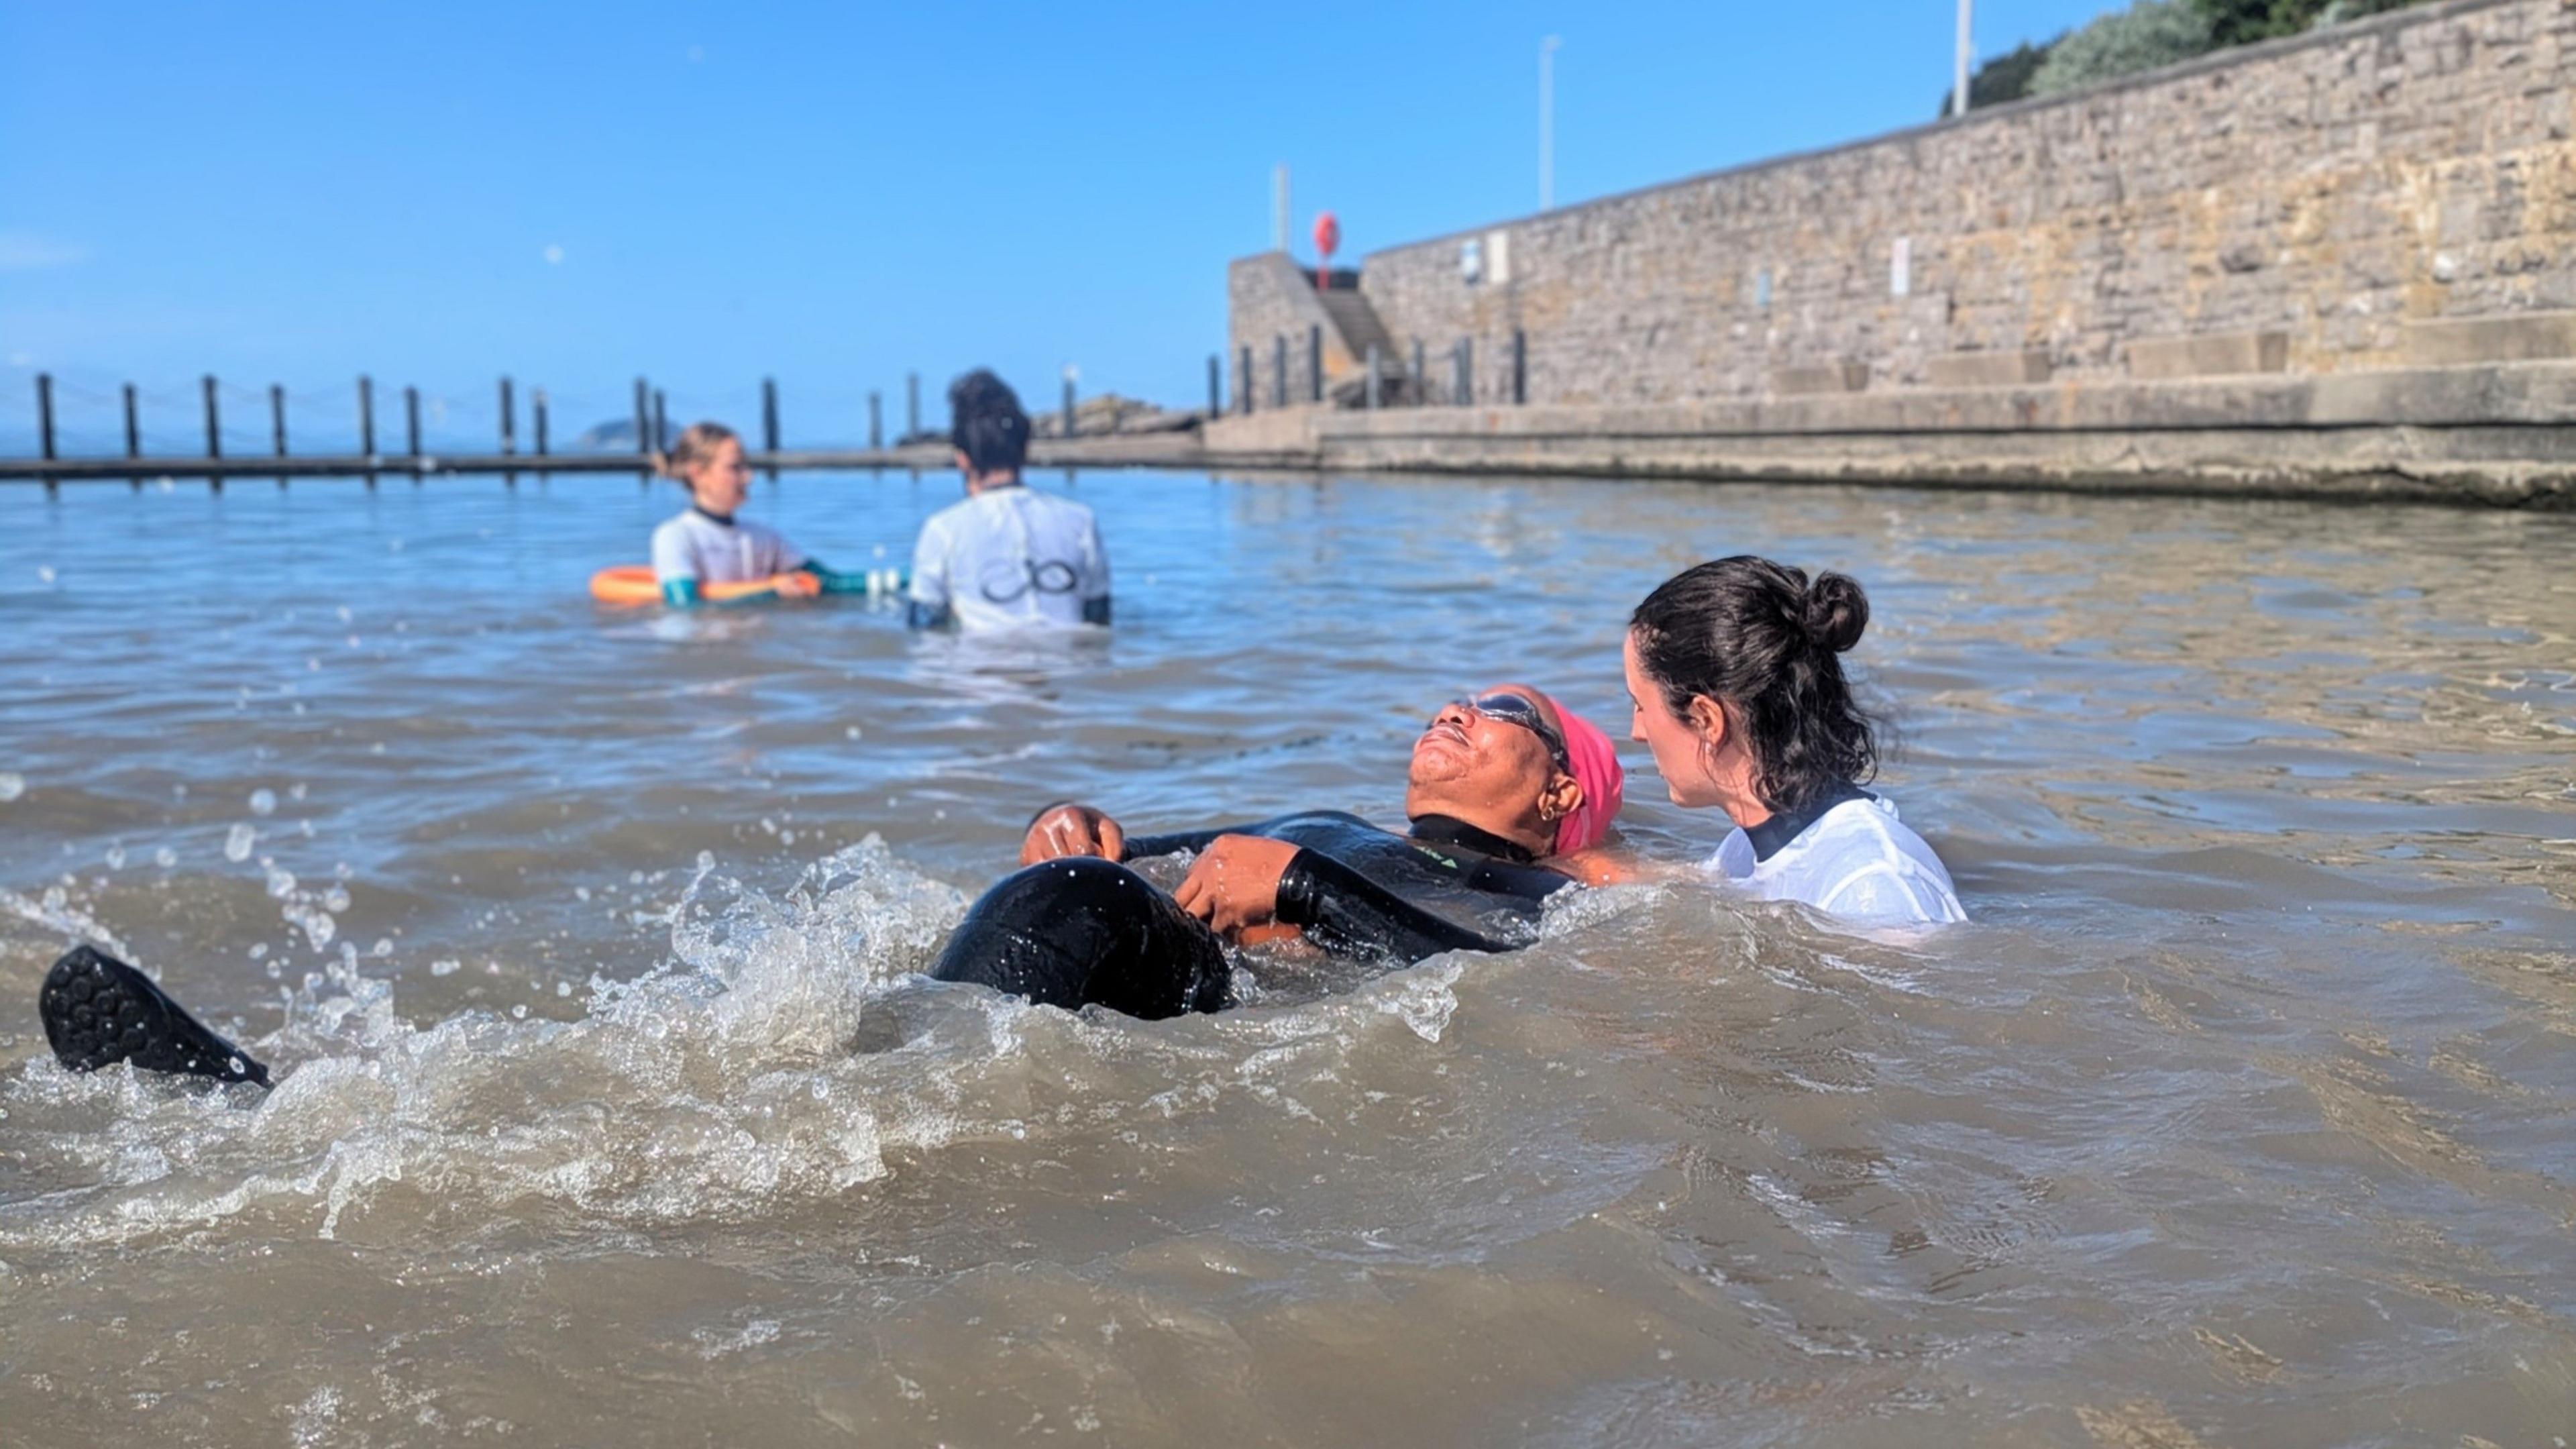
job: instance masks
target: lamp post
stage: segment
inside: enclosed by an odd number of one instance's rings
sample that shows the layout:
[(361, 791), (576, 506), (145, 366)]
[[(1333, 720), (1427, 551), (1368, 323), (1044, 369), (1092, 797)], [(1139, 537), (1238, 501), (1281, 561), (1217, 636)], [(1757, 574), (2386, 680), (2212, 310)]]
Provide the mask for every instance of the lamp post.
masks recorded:
[(1954, 89), (1952, 112), (1954, 117), (1965, 117), (1970, 107), (1970, 74), (1973, 49), (1972, 40), (1972, 0), (1958, 0), (1954, 65)]
[(1543, 212), (1553, 209), (1554, 142), (1553, 137), (1553, 55), (1561, 45), (1561, 38), (1552, 34), (1542, 40), (1539, 56), (1539, 209)]

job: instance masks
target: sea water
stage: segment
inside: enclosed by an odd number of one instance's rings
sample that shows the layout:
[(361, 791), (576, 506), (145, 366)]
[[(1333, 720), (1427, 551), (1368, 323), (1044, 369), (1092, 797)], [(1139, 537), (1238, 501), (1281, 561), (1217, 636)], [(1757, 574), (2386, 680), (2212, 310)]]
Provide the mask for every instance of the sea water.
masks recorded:
[[(2550, 1444), (2576, 1411), (2576, 519), (2463, 511), (1562, 480), (1114, 475), (1039, 478), (1095, 506), (1115, 562), (1119, 627), (1105, 639), (914, 637), (868, 600), (680, 615), (594, 607), (587, 574), (637, 559), (675, 491), (605, 476), (0, 491), (0, 1437), (11, 1443), (533, 1443)], [(1671, 571), (1734, 551), (1852, 572), (1873, 602), (1854, 665), (1896, 742), (1882, 786), (1949, 861), (1975, 922), (1931, 935), (1865, 935), (1681, 881), (1561, 903), (1527, 951), (1340, 976), (1271, 973), (1250, 1009), (1160, 1024), (1035, 1008), (916, 975), (1041, 804), (1090, 799), (1135, 828), (1187, 828), (1314, 806), (1397, 820), (1405, 750), (1437, 702), (1496, 679), (1532, 680), (1621, 735), (1624, 614)], [(271, 1064), (274, 1092), (58, 1070), (33, 1016), (36, 981), (76, 939), (118, 950)], [(746, 507), (837, 568), (898, 566), (953, 477), (789, 474)], [(1706, 856), (1722, 822), (1674, 809), (1632, 745), (1628, 841), (1673, 862)]]

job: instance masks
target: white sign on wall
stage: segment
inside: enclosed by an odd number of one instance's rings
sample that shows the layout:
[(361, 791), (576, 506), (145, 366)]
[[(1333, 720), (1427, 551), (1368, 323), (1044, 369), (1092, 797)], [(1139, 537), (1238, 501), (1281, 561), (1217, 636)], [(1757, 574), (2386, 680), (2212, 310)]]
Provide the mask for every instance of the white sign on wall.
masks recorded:
[(1891, 251), (1890, 270), (1890, 296), (1902, 298), (1910, 295), (1910, 238), (1900, 237), (1894, 241)]
[(1511, 279), (1510, 266), (1509, 233), (1496, 229), (1486, 234), (1485, 244), (1489, 279), (1496, 285), (1507, 285)]

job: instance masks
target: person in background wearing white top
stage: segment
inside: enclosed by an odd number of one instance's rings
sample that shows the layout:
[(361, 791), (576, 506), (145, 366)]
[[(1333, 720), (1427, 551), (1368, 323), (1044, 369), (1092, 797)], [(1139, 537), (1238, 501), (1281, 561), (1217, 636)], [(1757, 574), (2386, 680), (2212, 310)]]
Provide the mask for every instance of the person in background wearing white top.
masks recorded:
[(967, 497), (928, 519), (918, 537), (911, 573), (908, 614), (913, 627), (980, 631), (1029, 626), (1107, 626), (1111, 616), (1109, 565), (1091, 509), (1075, 501), (1029, 489), (1020, 481), (1031, 428), (1014, 392), (989, 370), (977, 369), (958, 378), (950, 387), (951, 438)]
[(1798, 901), (1830, 916), (1866, 925), (1939, 924), (1967, 919), (1949, 875), (1932, 848), (1900, 820), (1893, 803), (1860, 787), (1875, 774), (1878, 753), (1870, 721), (1855, 704), (1837, 656), (1857, 644), (1869, 619), (1866, 597), (1853, 579), (1827, 571), (1810, 584), (1805, 572), (1746, 554), (1701, 564), (1663, 583), (1633, 613), (1624, 648), (1634, 738), (1648, 745), (1673, 801), (1686, 808), (1718, 807), (1736, 824), (1710, 863), (1712, 870), (1764, 899)]
[(702, 421), (685, 429), (670, 447), (664, 469), (689, 489), (692, 507), (656, 528), (651, 541), (651, 562), (667, 605), (684, 608), (704, 602), (703, 584), (771, 582), (769, 588), (731, 597), (727, 603), (746, 599), (809, 598), (825, 592), (865, 592), (865, 576), (839, 576), (766, 527), (735, 517), (750, 488), (751, 471), (738, 436), (722, 424)]

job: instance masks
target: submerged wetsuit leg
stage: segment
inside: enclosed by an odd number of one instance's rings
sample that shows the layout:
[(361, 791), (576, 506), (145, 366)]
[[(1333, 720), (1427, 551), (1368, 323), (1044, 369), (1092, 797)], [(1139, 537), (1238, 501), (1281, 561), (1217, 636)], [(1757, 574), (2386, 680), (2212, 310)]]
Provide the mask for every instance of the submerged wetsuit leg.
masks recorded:
[(970, 910), (930, 971), (939, 980), (975, 983), (1065, 1009), (1096, 1003), (1139, 1018), (1155, 1019), (1223, 1006), (1231, 972), (1216, 937), (1164, 893), (1121, 865), (1094, 857), (1068, 857), (1028, 867), (996, 883)]
[(136, 968), (84, 945), (60, 957), (39, 988), (39, 1014), (56, 1058), (73, 1072), (86, 1072), (127, 1060), (147, 1070), (204, 1076), (227, 1082), (270, 1082), (266, 1067), (203, 1025)]

